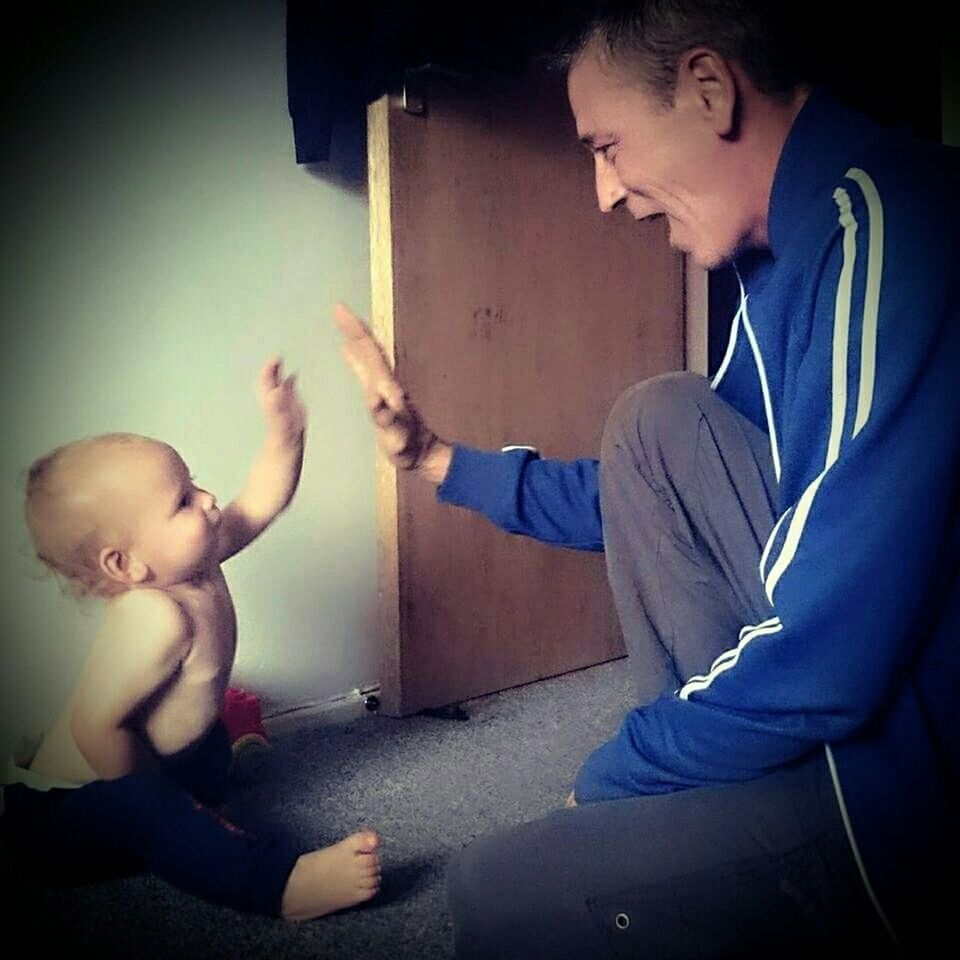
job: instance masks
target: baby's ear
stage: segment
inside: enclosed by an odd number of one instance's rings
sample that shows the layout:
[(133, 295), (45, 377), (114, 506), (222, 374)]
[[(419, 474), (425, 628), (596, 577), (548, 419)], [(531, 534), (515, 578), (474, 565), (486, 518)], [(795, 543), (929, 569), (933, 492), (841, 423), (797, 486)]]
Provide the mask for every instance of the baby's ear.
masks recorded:
[(126, 585), (143, 582), (146, 578), (148, 572), (145, 564), (114, 547), (105, 547), (99, 553), (99, 566), (103, 573), (113, 581)]

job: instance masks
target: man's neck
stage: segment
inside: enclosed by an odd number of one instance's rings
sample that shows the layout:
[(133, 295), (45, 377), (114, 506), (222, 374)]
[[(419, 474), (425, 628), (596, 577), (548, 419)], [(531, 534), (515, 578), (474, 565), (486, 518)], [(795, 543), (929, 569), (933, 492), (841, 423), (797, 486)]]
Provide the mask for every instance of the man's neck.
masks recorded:
[(797, 88), (792, 99), (787, 104), (775, 101), (766, 96), (755, 93), (744, 107), (751, 111), (747, 146), (752, 160), (750, 180), (754, 185), (753, 204), (758, 213), (749, 236), (749, 246), (758, 249), (768, 249), (770, 245), (768, 226), (773, 185), (779, 163), (786, 141), (796, 119), (811, 93), (810, 87)]

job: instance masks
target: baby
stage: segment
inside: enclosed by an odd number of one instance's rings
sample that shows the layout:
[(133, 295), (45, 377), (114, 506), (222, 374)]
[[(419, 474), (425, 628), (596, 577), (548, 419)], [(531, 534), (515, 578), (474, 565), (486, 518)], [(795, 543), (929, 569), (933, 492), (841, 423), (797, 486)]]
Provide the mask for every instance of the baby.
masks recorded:
[(231, 749), (219, 716), (235, 655), (236, 616), (221, 564), (252, 542), (289, 503), (298, 483), (303, 457), (305, 414), (292, 377), (283, 378), (281, 360), (271, 357), (260, 372), (257, 387), (268, 436), (241, 495), (221, 511), (213, 495), (194, 485), (188, 468), (170, 445), (131, 434), (111, 434), (71, 443), (40, 459), (29, 471), (26, 518), (39, 557), (77, 591), (105, 598), (106, 615), (70, 699), (28, 766), (14, 767), (14, 782), (4, 788), (3, 834), (12, 847), (43, 873), (60, 876), (95, 875), (122, 867), (145, 867), (183, 889), (222, 904), (303, 921), (368, 900), (379, 890), (378, 834), (364, 829), (329, 847), (305, 853), (279, 834), (248, 832), (220, 816)]

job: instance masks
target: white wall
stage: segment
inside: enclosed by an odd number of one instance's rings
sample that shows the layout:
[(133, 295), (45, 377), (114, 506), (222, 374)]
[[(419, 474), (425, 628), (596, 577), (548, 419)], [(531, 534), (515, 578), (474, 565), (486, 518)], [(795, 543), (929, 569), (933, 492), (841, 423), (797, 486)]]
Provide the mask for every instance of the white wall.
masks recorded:
[(354, 385), (342, 363), (328, 307), (340, 297), (365, 312), (369, 305), (368, 216), (363, 188), (349, 184), (363, 176), (361, 127), (338, 161), (341, 185), (295, 164), (286, 102), (283, 4), (259, 0), (121, 5), (95, 29), (77, 22), (44, 27), (42, 46), (25, 43), (7, 116), (3, 234), (0, 280), (3, 330), (1, 393), (4, 443), (0, 455), (0, 569), (3, 619), (0, 750), (19, 732), (50, 723), (96, 630), (101, 610), (95, 602), (86, 614), (49, 579), (37, 580), (22, 519), (22, 475), (33, 459), (62, 442), (108, 430), (132, 431), (164, 439), (178, 448), (199, 481), (225, 501), (237, 492), (263, 435), (251, 383), (265, 355), (278, 350), (297, 371), (310, 418), (303, 483), (291, 508), (263, 538), (225, 567), (238, 610), (240, 637), (235, 679), (263, 694), (271, 710), (325, 699), (377, 680), (375, 545), (372, 438)]

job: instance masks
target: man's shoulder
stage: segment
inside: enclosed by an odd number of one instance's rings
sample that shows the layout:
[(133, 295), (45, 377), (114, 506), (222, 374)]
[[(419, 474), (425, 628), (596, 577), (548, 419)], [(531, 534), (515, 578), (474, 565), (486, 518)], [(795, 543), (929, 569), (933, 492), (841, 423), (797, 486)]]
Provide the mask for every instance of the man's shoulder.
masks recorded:
[(960, 209), (960, 151), (910, 136), (904, 131), (887, 131), (887, 135), (866, 144), (851, 161), (836, 186), (848, 191), (854, 204), (860, 204), (874, 211), (882, 210), (889, 224), (905, 230), (923, 229), (952, 235)]
[(830, 178), (825, 180), (809, 195), (802, 222), (796, 224), (782, 251), (805, 272), (831, 258), (844, 260), (844, 244), (856, 244), (864, 264), (872, 256), (875, 268), (883, 267), (883, 279), (915, 277), (924, 284), (937, 277), (942, 281), (952, 280), (952, 272), (944, 269), (960, 248), (960, 152), (910, 138), (890, 136), (864, 145)]

